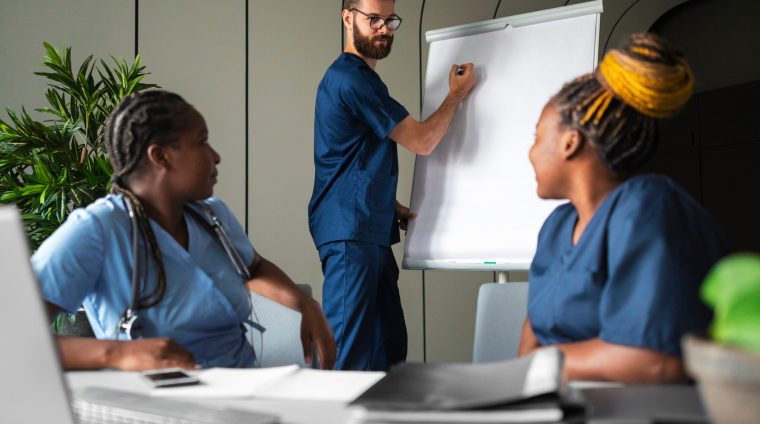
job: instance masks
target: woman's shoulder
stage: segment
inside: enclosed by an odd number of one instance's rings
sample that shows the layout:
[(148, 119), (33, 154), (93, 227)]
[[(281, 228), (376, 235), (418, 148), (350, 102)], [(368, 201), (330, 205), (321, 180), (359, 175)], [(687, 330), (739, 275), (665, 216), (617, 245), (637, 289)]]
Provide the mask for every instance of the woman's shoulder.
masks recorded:
[(202, 200), (198, 202), (211, 209), (212, 212), (221, 220), (223, 224), (228, 225), (232, 222), (237, 220), (235, 216), (229, 206), (223, 201), (217, 197), (213, 196), (206, 199)]
[(667, 176), (655, 174), (642, 174), (630, 178), (621, 184), (619, 188), (621, 197), (630, 198), (634, 198), (642, 200), (651, 199), (672, 199), (680, 201), (686, 200), (693, 201), (690, 195), (677, 183)]
[(541, 228), (539, 235), (539, 239), (542, 240), (548, 239), (553, 240), (557, 238), (557, 234), (562, 231), (563, 227), (569, 222), (574, 222), (577, 217), (577, 212), (574, 206), (570, 202), (559, 205), (555, 208), (545, 220)]
[(228, 234), (233, 240), (244, 240), (245, 243), (250, 244), (245, 230), (235, 216), (231, 209), (220, 199), (216, 197), (211, 197), (198, 202), (202, 204), (205, 208), (209, 208), (216, 216), (220, 221), (223, 227), (228, 233)]
[(570, 218), (574, 219), (577, 214), (577, 211), (573, 205), (569, 202), (560, 205), (555, 208), (546, 219), (545, 224), (551, 224), (559, 222), (563, 222)]
[(651, 174), (647, 174), (630, 178), (619, 187), (613, 213), (613, 220), (619, 221), (625, 221), (650, 227), (667, 227), (672, 230), (677, 227), (706, 230), (712, 229), (719, 233), (719, 227), (710, 213), (676, 182), (666, 176)]
[(76, 209), (71, 212), (67, 221), (73, 221), (82, 224), (96, 225), (100, 231), (109, 231), (129, 223), (129, 218), (121, 195), (109, 194), (96, 200), (83, 208)]
[(227, 215), (231, 213), (228, 205), (218, 197), (213, 196), (197, 202), (211, 208), (214, 213), (218, 214), (223, 213), (221, 214)]
[(81, 221), (93, 221), (102, 224), (110, 224), (127, 219), (127, 215), (125, 211), (125, 207), (121, 199), (121, 195), (109, 194), (100, 198), (83, 208), (74, 209), (67, 219)]
[(108, 195), (93, 202), (85, 207), (76, 209), (71, 212), (64, 223), (55, 230), (42, 244), (34, 256), (37, 263), (46, 257), (62, 257), (59, 251), (64, 251), (72, 246), (87, 247), (82, 249), (86, 251), (101, 250), (106, 240), (115, 240), (114, 235), (118, 233), (123, 226), (128, 224), (128, 219), (126, 214), (123, 210), (119, 210), (119, 202), (114, 201), (113, 196)]
[(650, 216), (654, 214), (665, 214), (685, 212), (704, 213), (702, 206), (676, 182), (666, 176), (653, 174), (645, 174), (632, 177), (621, 184), (612, 194), (614, 205), (613, 209), (618, 215), (622, 212), (628, 216), (641, 214)]

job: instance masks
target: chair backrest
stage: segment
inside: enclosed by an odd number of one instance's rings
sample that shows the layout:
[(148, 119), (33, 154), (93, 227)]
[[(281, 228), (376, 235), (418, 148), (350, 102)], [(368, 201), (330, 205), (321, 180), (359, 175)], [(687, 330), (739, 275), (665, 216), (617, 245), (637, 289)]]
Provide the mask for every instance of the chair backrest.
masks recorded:
[(509, 283), (487, 283), (482, 285), (479, 290), (476, 317), (473, 356), (473, 363), (488, 362), (516, 358), (522, 329), (527, 312), (528, 282), (511, 282)]
[[(248, 339), (252, 341), (257, 356), (262, 367), (271, 367), (296, 364), (302, 367), (312, 367), (315, 363), (305, 364), (303, 358), (303, 350), (300, 337), (301, 314), (267, 298), (251, 292), (252, 303), (260, 324), (267, 330), (260, 336), (259, 331), (253, 330), (253, 335)], [(296, 284), (302, 291), (312, 297), (312, 288), (307, 284)]]

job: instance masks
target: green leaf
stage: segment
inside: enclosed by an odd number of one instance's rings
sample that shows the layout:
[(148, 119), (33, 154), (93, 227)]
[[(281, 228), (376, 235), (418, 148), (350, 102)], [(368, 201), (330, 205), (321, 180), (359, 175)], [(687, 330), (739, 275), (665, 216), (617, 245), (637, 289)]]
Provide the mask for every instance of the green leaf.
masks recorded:
[(701, 292), (702, 299), (709, 305), (714, 308), (714, 318), (711, 328), (712, 337), (718, 342), (730, 344), (760, 352), (760, 255), (751, 253), (742, 253), (728, 256), (717, 263), (709, 273), (702, 287)]

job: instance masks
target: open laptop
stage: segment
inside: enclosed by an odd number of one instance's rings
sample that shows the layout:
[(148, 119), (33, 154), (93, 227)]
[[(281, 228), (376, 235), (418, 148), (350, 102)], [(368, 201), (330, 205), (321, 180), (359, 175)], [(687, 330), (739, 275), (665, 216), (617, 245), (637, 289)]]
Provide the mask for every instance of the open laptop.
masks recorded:
[(223, 423), (269, 424), (278, 422), (278, 418), (271, 415), (186, 402), (98, 388), (89, 388), (73, 394), (71, 401), (65, 382), (57, 350), (41, 297), (39, 286), (31, 267), (29, 247), (18, 210), (12, 206), (0, 206), (0, 301), (0, 382), (0, 421), (11, 423), (59, 423), (63, 424), (86, 423), (154, 423), (167, 422), (208, 424)]

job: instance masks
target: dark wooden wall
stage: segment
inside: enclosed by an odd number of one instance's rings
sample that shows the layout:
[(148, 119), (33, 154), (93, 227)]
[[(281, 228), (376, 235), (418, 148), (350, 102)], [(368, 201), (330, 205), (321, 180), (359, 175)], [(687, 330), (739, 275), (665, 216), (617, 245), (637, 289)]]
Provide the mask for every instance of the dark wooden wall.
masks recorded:
[(644, 169), (648, 172), (655, 172), (668, 175), (680, 183), (715, 216), (736, 250), (760, 251), (760, 80), (753, 82), (706, 91), (694, 95), (682, 112), (674, 118), (661, 123), (660, 144), (656, 155)]

